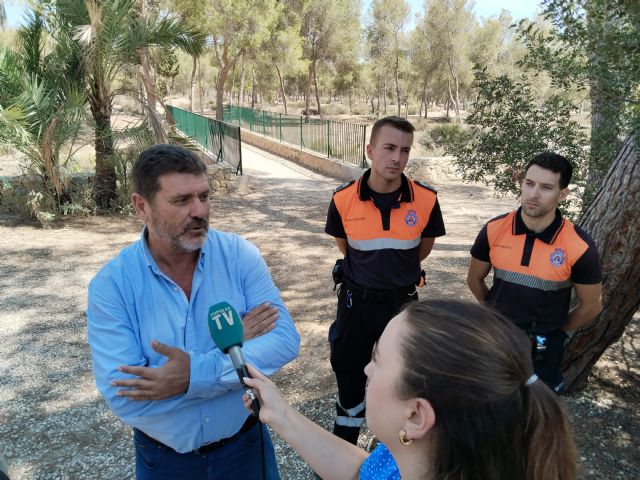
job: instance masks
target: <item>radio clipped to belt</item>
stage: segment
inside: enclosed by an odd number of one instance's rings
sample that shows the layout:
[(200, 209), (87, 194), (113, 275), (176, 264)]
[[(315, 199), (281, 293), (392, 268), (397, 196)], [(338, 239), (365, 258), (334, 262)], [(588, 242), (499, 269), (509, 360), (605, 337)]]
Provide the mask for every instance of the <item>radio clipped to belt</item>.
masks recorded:
[(332, 271), (332, 275), (334, 283), (334, 287), (333, 290), (335, 291), (338, 285), (342, 283), (344, 279), (343, 264), (343, 259), (337, 259)]

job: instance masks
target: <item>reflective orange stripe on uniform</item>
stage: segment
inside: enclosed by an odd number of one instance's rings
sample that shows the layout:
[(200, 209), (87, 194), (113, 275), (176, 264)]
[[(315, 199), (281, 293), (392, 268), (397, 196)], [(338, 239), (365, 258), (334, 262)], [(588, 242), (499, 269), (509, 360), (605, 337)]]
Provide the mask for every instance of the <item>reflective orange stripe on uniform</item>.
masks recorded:
[(434, 192), (424, 188), (415, 188), (413, 180), (408, 182), (412, 197), (410, 202), (399, 202), (399, 208), (392, 208), (390, 215), (390, 230), (383, 230), (381, 218), (381, 213), (372, 201), (361, 201), (358, 193), (361, 180), (335, 193), (333, 198), (336, 208), (340, 214), (348, 242), (350, 247), (361, 251), (368, 251), (386, 249), (407, 250), (419, 246), (421, 242), (421, 235), (428, 222), (437, 197)]
[(529, 265), (521, 265), (527, 234), (516, 235), (514, 226), (516, 211), (487, 224), (487, 234), (490, 247), (490, 261), (494, 268), (494, 276), (504, 281), (546, 291), (557, 291), (571, 286), (571, 268), (588, 248), (588, 244), (578, 235), (573, 224), (564, 218), (563, 223), (554, 239), (548, 244), (536, 238), (533, 247)]

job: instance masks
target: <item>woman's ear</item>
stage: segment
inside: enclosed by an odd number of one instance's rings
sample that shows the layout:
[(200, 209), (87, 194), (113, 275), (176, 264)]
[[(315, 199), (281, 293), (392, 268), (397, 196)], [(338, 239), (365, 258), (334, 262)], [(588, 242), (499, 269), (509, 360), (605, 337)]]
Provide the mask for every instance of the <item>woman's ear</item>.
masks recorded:
[(416, 398), (411, 400), (411, 409), (405, 423), (405, 427), (406, 435), (409, 440), (418, 440), (426, 436), (429, 431), (434, 427), (435, 421), (435, 412), (430, 402), (423, 398)]

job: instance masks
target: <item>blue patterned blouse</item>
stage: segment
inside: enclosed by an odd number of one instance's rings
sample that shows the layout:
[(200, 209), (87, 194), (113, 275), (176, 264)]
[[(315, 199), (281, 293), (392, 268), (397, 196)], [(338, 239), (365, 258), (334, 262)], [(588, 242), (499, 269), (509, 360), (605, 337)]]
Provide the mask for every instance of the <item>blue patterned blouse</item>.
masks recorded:
[(380, 443), (361, 466), (360, 471), (359, 480), (400, 480), (400, 473), (396, 463), (388, 449), (381, 443)]

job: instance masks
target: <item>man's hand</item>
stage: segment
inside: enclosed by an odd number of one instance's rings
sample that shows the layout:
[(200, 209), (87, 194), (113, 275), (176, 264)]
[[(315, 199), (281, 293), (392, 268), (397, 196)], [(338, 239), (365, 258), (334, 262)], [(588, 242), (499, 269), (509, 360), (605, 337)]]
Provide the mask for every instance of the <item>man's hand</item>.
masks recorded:
[(135, 366), (119, 366), (119, 371), (137, 376), (133, 379), (120, 379), (112, 382), (112, 386), (125, 388), (118, 391), (116, 395), (125, 396), (132, 400), (159, 400), (185, 393), (188, 389), (190, 377), (190, 355), (179, 348), (168, 346), (153, 339), (151, 346), (157, 352), (167, 357), (168, 361), (162, 366), (158, 368), (154, 368)]
[(275, 328), (275, 323), (278, 318), (279, 313), (278, 308), (272, 306), (267, 302), (266, 302), (249, 311), (242, 319), (244, 330), (244, 341), (263, 335)]

